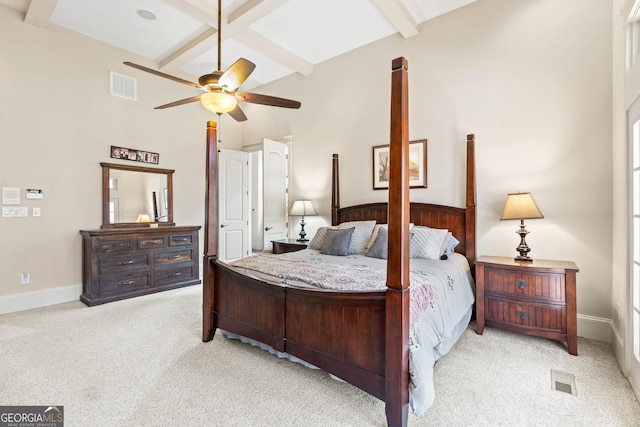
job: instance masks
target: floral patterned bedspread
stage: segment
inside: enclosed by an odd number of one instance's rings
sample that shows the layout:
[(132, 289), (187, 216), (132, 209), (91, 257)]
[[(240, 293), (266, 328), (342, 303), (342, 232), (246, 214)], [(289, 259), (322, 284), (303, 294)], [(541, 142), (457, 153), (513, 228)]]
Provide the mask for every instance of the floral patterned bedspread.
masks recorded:
[[(332, 263), (317, 259), (307, 258), (309, 259), (292, 258), (280, 255), (264, 254), (233, 261), (232, 266), (256, 271), (287, 280), (297, 280), (323, 289), (365, 291), (386, 290), (386, 270), (362, 264), (356, 265)], [(410, 324), (413, 325), (418, 318), (427, 308), (432, 307), (434, 301), (438, 296), (430, 274), (426, 272), (410, 271)]]

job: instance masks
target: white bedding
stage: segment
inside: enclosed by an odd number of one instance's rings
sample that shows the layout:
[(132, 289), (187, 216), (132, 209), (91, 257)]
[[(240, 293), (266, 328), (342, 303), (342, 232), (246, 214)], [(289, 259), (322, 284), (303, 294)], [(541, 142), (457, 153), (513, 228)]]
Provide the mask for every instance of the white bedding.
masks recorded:
[[(427, 272), (435, 295), (429, 302), (422, 313), (416, 317), (411, 323), (410, 340), (410, 402), (413, 412), (417, 415), (422, 415), (433, 403), (435, 396), (433, 384), (433, 367), (436, 361), (448, 352), (468, 325), (474, 300), (474, 286), (468, 263), (465, 257), (456, 253), (449, 256), (447, 260), (411, 259), (410, 271)], [(366, 266), (380, 269), (384, 272), (387, 261), (362, 255), (336, 256), (320, 254), (318, 250), (306, 249), (305, 250), (274, 256), (292, 259), (305, 259), (357, 266)], [(309, 284), (298, 280), (278, 278), (256, 271), (235, 267), (244, 272), (271, 281), (286, 283), (291, 286), (313, 287)], [(298, 359), (251, 340), (224, 332), (227, 336), (257, 345), (281, 357), (287, 357), (298, 362), (303, 362)]]

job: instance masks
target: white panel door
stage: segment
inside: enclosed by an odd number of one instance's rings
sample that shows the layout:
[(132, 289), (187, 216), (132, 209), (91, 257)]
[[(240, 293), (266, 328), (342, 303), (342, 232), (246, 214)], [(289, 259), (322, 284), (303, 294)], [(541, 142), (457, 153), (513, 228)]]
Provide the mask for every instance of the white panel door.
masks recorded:
[(631, 195), (630, 212), (633, 243), (630, 253), (631, 276), (629, 293), (630, 297), (630, 333), (627, 347), (629, 352), (630, 366), (629, 380), (636, 392), (640, 394), (640, 97), (628, 111), (628, 120), (631, 154)]
[(288, 174), (287, 145), (273, 140), (263, 139), (263, 213), (264, 235), (263, 248), (270, 248), (272, 240), (282, 239), (287, 237), (288, 205), (287, 195), (288, 191)]
[(219, 154), (219, 258), (223, 261), (232, 261), (249, 256), (249, 228), (248, 160), (247, 152), (221, 149)]

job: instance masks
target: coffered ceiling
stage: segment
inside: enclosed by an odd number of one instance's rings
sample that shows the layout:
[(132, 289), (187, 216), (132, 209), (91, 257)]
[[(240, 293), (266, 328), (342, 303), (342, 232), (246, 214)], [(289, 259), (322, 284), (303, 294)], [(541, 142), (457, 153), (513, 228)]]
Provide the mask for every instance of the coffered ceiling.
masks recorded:
[[(249, 80), (242, 85), (243, 90), (248, 90), (294, 73), (305, 75), (313, 73), (314, 65), (364, 45), (396, 33), (407, 39), (419, 33), (421, 23), (475, 1), (469, 0), (222, 0), (222, 71), (242, 56), (258, 65)], [(201, 75), (217, 69), (217, 0), (0, 0), (0, 4), (22, 11), (25, 15), (24, 23), (53, 30), (63, 28), (115, 46), (147, 59), (145, 66), (194, 81)]]

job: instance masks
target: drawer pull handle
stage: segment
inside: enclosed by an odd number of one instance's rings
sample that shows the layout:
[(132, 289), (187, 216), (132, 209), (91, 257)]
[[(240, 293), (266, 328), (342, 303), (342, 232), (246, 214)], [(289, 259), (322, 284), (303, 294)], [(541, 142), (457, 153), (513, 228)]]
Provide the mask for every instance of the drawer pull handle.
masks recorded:
[(518, 316), (523, 323), (525, 319), (528, 318), (529, 314), (528, 312), (518, 311), (516, 311), (516, 316)]
[(146, 245), (149, 244), (161, 244), (165, 241), (161, 240), (151, 240), (147, 241), (145, 241), (142, 243)]
[(181, 257), (183, 255), (181, 255), (177, 254), (179, 255), (174, 255), (166, 257), (169, 259), (177, 259)]
[(189, 240), (189, 238), (175, 238), (174, 241), (179, 242), (185, 242)]
[(129, 265), (134, 264), (135, 261), (131, 260), (127, 261), (125, 261), (119, 262), (119, 265)]
[(130, 281), (120, 282), (116, 285), (119, 287), (122, 287), (132, 285), (136, 282), (133, 280), (128, 280)]
[(174, 273), (169, 276), (173, 277), (177, 277), (182, 275), (182, 273), (178, 272), (176, 273)]
[(524, 290), (524, 288), (528, 286), (528, 282), (526, 281), (522, 281), (516, 280), (515, 283), (519, 288), (520, 290)]

